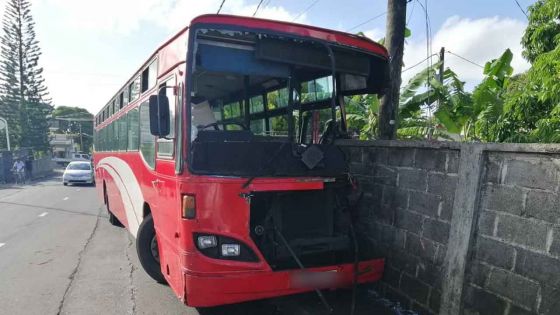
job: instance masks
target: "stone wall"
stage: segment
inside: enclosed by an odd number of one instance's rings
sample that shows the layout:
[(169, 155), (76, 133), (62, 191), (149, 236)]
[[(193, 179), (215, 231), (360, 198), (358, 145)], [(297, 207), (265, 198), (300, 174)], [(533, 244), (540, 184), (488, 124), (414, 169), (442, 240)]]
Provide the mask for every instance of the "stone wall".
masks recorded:
[(467, 311), (482, 314), (560, 314), (560, 201), (558, 194), (560, 172), (560, 154), (488, 152), (485, 158), (486, 173), (481, 184), (481, 195), (476, 237), (472, 255), (472, 262), (469, 268), (465, 293), (465, 307)]
[(560, 146), (473, 144), (378, 141), (371, 142), (343, 141), (342, 145), (349, 155), (352, 173), (358, 178), (365, 193), (362, 208), (369, 213), (367, 224), (372, 242), (386, 258), (386, 268), (383, 281), (377, 287), (384, 295), (423, 314), (560, 314), (560, 200), (558, 196), (560, 176)]

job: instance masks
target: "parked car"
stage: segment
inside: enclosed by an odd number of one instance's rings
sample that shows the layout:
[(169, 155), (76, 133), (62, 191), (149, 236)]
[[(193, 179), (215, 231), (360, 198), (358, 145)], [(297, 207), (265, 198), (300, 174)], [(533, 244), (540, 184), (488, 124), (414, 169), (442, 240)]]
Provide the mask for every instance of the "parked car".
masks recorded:
[(92, 165), (92, 163), (88, 161), (74, 161), (69, 163), (64, 172), (63, 177), (63, 185), (74, 184), (88, 184), (93, 185), (95, 184), (95, 180)]

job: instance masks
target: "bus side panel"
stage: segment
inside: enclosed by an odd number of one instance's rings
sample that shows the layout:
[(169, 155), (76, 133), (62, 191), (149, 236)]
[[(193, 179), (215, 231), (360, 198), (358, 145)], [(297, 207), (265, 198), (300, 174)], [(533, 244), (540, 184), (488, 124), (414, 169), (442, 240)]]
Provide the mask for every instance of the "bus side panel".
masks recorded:
[(96, 180), (101, 200), (104, 200), (103, 192), (104, 186), (107, 191), (107, 195), (108, 199), (109, 207), (111, 211), (119, 220), (122, 224), (128, 228), (128, 223), (124, 207), (122, 196), (120, 195), (118, 187), (116, 185), (115, 180), (108, 171), (100, 167), (96, 167), (96, 173), (100, 175)]
[(109, 206), (112, 213), (118, 218), (120, 222), (128, 228), (130, 228), (128, 223), (124, 206), (123, 199), (115, 182), (115, 180), (110, 174), (106, 173), (107, 190), (109, 201)]

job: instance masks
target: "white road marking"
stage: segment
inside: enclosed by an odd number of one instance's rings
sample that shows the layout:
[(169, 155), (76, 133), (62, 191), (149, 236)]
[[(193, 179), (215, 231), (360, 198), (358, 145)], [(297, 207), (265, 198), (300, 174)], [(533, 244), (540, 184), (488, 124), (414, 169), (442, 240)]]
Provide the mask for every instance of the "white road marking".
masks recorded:
[(77, 187), (76, 191), (80, 191), (82, 189), (78, 188)]
[(39, 213), (38, 217), (43, 217), (47, 215), (48, 213), (49, 212), (44, 212), (40, 214)]
[(64, 197), (63, 200), (65, 201), (69, 199), (69, 197)]
[(0, 243), (0, 248), (4, 246), (6, 244), (4, 243)]

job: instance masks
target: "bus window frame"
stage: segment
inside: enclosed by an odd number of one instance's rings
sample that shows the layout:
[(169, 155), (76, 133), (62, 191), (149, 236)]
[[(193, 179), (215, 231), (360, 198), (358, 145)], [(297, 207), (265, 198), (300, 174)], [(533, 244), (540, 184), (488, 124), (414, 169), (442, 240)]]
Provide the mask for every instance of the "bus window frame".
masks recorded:
[[(157, 159), (169, 161), (170, 160), (175, 160), (176, 154), (177, 138), (177, 111), (178, 95), (173, 95), (175, 99), (174, 110), (175, 113), (174, 118), (174, 132), (173, 137), (168, 139), (164, 138), (157, 137), (156, 142), (156, 146), (155, 150), (156, 154), (156, 161)], [(175, 88), (170, 88), (171, 93), (175, 93), (174, 89), (175, 90), (178, 86), (177, 77), (174, 72), (167, 75), (157, 80), (155, 86), (156, 90), (154, 91), (159, 95), (160, 90), (160, 85), (167, 83), (169, 81), (173, 81), (173, 87)], [(170, 142), (174, 145), (170, 155), (160, 155), (159, 150), (159, 144), (162, 142)], [(149, 92), (150, 90), (146, 91)], [(166, 94), (167, 97), (167, 91)], [(171, 109), (171, 103), (170, 106)]]
[[(185, 91), (186, 125), (191, 127), (191, 108), (190, 104), (192, 96), (191, 94), (193, 86), (191, 78), (194, 68), (194, 57), (196, 53), (195, 44), (197, 32), (202, 29), (214, 29), (232, 31), (238, 31), (253, 32), (261, 34), (279, 36), (284, 36), (292, 39), (326, 45), (333, 47), (338, 46), (374, 57), (381, 58), (385, 58), (374, 52), (362, 48), (345, 46), (336, 42), (285, 32), (274, 30), (262, 29), (237, 25), (214, 23), (198, 23), (189, 27), (188, 34), (188, 38), (186, 62), (186, 70)], [(187, 148), (187, 155), (186, 162), (188, 171), (193, 174), (204, 174), (192, 169), (192, 162), (193, 154), (192, 149), (191, 128), (187, 127), (186, 134), (185, 144)], [(340, 78), (332, 78), (337, 85), (333, 97), (338, 98), (340, 94), (338, 87)], [(287, 141), (296, 141), (294, 132), (294, 137)], [(347, 122), (343, 122), (343, 126), (347, 126)], [(301, 101), (298, 108), (301, 110)], [(343, 110), (343, 107), (339, 105), (340, 110)], [(269, 124), (268, 119), (266, 119), (266, 124)], [(341, 113), (341, 117), (347, 116)], [(305, 105), (314, 104), (312, 103), (306, 103)], [(297, 108), (291, 107), (292, 111)]]

